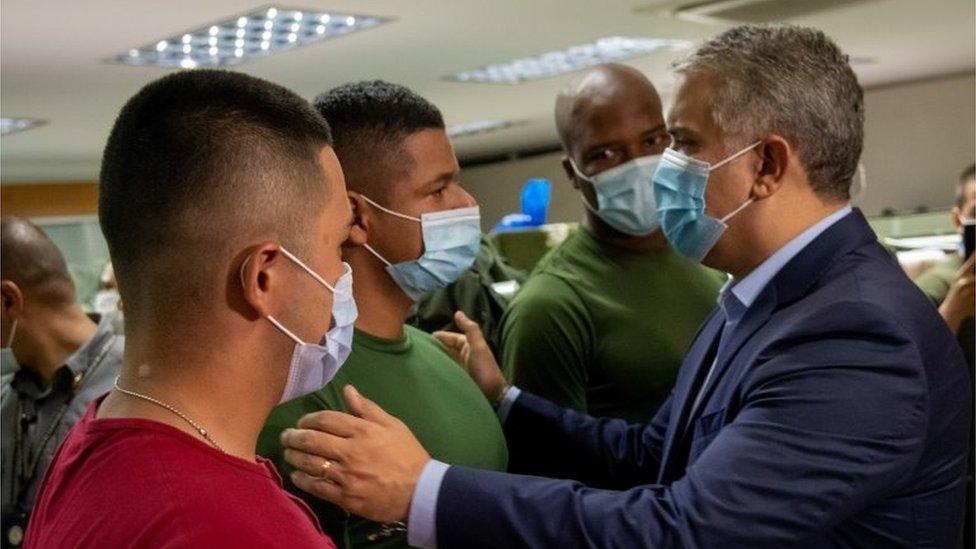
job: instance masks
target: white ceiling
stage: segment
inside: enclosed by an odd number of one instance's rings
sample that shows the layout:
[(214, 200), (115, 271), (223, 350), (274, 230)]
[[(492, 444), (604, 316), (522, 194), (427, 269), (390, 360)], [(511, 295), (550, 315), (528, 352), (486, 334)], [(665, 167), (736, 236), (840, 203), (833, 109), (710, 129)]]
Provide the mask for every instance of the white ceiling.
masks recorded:
[[(509, 119), (527, 122), (499, 132), (460, 138), (454, 142), (461, 159), (555, 142), (552, 102), (568, 75), (513, 86), (454, 83), (442, 78), (453, 72), (615, 35), (704, 39), (725, 27), (679, 21), (668, 17), (633, 11), (637, 7), (675, 3), (671, 0), (288, 0), (278, 6), (338, 11), (394, 17), (396, 21), (371, 30), (241, 65), (236, 69), (278, 82), (309, 98), (336, 85), (353, 80), (381, 78), (409, 86), (440, 106), (449, 125), (488, 119)], [(101, 60), (140, 45), (265, 5), (265, 0), (141, 0), (4, 0), (0, 12), (0, 113), (5, 117), (35, 117), (51, 120), (45, 127), (3, 137), (0, 143), (0, 177), (5, 181), (95, 179), (104, 140), (121, 105), (144, 84), (164, 73), (164, 69), (104, 64)], [(855, 67), (865, 87), (973, 70), (976, 9), (973, 0), (876, 0), (791, 21), (822, 28), (852, 56), (874, 58), (876, 62)], [(654, 54), (630, 62), (648, 74), (667, 98), (672, 83), (667, 71), (672, 54)]]

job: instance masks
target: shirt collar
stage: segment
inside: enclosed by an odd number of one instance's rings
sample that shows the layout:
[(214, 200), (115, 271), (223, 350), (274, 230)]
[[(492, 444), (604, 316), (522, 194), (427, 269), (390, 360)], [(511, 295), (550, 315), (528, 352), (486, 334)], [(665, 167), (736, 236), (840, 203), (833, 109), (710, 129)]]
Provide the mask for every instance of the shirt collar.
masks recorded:
[(720, 304), (726, 301), (725, 293), (729, 292), (748, 310), (762, 291), (784, 266), (809, 244), (836, 222), (852, 212), (851, 204), (847, 204), (843, 208), (824, 218), (810, 227), (778, 250), (744, 278), (738, 281), (731, 277), (720, 293)]
[(17, 372), (11, 383), (17, 391), (36, 399), (44, 398), (52, 391), (60, 392), (73, 390), (75, 384), (105, 349), (115, 334), (112, 326), (111, 315), (102, 315), (97, 325), (95, 334), (86, 342), (67, 358), (63, 365), (56, 369), (52, 377), (51, 387), (46, 390), (40, 388), (30, 374), (22, 369)]

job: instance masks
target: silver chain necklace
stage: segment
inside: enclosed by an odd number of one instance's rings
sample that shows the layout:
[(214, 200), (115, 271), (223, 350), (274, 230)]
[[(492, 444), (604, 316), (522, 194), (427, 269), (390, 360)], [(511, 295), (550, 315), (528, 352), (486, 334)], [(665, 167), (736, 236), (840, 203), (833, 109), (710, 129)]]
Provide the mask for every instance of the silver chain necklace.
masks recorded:
[(181, 418), (194, 428), (200, 435), (222, 453), (227, 453), (210, 435), (207, 431), (194, 421), (174, 407), (153, 397), (124, 389), (119, 386), (117, 377), (115, 383), (114, 388), (121, 393), (148, 401), (166, 409)]

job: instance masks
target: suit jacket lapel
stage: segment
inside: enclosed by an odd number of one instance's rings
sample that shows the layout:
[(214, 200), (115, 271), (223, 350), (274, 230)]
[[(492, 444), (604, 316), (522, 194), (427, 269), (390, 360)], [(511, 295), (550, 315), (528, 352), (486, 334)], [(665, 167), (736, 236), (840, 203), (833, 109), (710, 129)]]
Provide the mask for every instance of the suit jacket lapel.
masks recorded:
[(688, 408), (694, 400), (695, 395), (693, 392), (695, 381), (704, 369), (710, 368), (725, 318), (720, 308), (716, 308), (697, 336), (684, 359), (675, 386), (672, 399), (671, 420), (667, 429), (662, 450), (661, 469), (659, 473), (659, 481), (663, 476), (671, 454), (677, 436), (681, 434), (681, 427), (686, 420)]
[[(703, 396), (699, 409), (706, 405), (709, 394), (718, 383), (738, 352), (767, 321), (774, 311), (807, 295), (811, 288), (837, 259), (860, 247), (876, 241), (876, 237), (860, 210), (855, 208), (852, 213), (835, 223), (804, 248), (780, 271), (760, 294), (736, 327), (731, 339), (716, 362), (714, 371)], [(675, 445), (685, 434), (691, 407), (698, 393), (691, 394), (695, 380), (703, 368), (707, 370), (712, 364), (712, 358), (725, 318), (720, 309), (716, 309), (696, 339), (684, 361), (675, 387), (670, 424), (666, 433), (658, 482), (664, 482), (670, 468), (685, 464), (670, 464)]]

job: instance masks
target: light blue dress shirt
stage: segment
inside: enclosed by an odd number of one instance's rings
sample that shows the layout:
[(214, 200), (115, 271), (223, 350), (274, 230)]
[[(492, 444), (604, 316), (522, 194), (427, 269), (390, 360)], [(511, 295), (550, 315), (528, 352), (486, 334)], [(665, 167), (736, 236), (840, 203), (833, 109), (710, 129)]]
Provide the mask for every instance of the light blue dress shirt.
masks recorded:
[[(810, 227), (778, 250), (739, 282), (731, 278), (720, 292), (718, 303), (727, 317), (720, 339), (718, 356), (738, 323), (755, 301), (762, 291), (787, 263), (828, 228), (853, 211), (849, 204)], [(408, 544), (423, 549), (436, 549), (436, 519), (437, 499), (443, 479), (450, 466), (431, 458), (422, 471), (413, 495), (408, 520)], [(508, 414), (521, 392), (517, 387), (511, 387), (506, 393), (497, 411), (501, 423), (505, 424)], [(714, 361), (702, 386), (703, 390), (708, 385), (714, 366)], [(701, 390), (693, 406), (691, 416), (700, 403)]]

